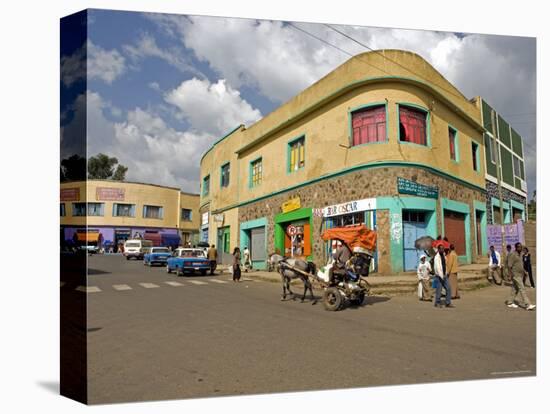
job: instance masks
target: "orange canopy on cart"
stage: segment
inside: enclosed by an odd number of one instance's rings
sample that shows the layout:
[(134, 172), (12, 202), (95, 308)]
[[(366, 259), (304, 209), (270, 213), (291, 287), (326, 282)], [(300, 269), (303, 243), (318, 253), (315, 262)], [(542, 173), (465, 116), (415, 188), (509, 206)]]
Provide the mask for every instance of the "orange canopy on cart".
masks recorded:
[(377, 234), (374, 230), (369, 230), (364, 224), (359, 226), (343, 227), (337, 227), (325, 230), (321, 235), (322, 239), (326, 241), (331, 240), (341, 240), (345, 243), (353, 250), (356, 248), (365, 249), (370, 251), (374, 251), (376, 246)]

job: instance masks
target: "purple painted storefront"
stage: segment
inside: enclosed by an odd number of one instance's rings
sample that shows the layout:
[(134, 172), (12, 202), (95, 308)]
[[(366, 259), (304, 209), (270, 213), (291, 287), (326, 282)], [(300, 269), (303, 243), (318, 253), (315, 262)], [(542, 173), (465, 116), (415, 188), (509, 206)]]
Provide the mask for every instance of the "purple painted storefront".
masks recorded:
[[(153, 240), (153, 245), (178, 247), (180, 240), (178, 229), (166, 228), (125, 227), (99, 226), (88, 226), (87, 230), (98, 230), (100, 234), (99, 241), (99, 247), (109, 248), (109, 246), (113, 246), (115, 251), (118, 244), (123, 243), (126, 239), (135, 238), (143, 238)], [(64, 238), (66, 243), (73, 244), (76, 237), (77, 230), (86, 230), (83, 226), (71, 227), (64, 227)]]

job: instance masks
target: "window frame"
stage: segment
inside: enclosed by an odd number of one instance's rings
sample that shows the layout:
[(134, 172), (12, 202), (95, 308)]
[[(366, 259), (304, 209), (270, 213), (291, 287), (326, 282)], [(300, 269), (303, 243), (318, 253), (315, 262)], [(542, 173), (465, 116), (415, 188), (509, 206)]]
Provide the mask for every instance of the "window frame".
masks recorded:
[[(180, 216), (180, 220), (183, 221), (189, 222), (192, 221), (192, 215), (193, 217), (192, 210), (193, 209), (181, 208)], [(189, 213), (189, 218), (184, 218), (183, 213), (184, 211), (188, 211)]]
[[(261, 156), (254, 159), (249, 162), (249, 187), (250, 189), (258, 187), (262, 184), (263, 180), (263, 157)], [(258, 183), (254, 184), (253, 179), (253, 165), (259, 162), (261, 162), (260, 179)]]
[[(148, 205), (144, 204), (142, 210), (142, 218), (146, 219), (161, 220), (164, 218), (164, 210), (163, 206), (153, 205)], [(147, 214), (148, 209), (152, 207), (160, 209), (159, 210), (159, 216), (157, 217), (148, 217)]]
[[(92, 217), (103, 217), (104, 215), (104, 204), (106, 203), (96, 202), (87, 202), (86, 213), (87, 216)], [(90, 205), (99, 205), (99, 214), (90, 214)]]
[[(516, 178), (520, 180), (525, 181), (524, 176), (524, 171), (522, 171), (522, 163), (524, 163), (524, 160), (520, 159), (518, 156), (513, 153), (512, 154), (512, 158), (513, 170), (514, 178)], [(517, 159), (518, 169), (520, 171), (516, 171), (516, 167), (515, 162)]]
[[(74, 217), (86, 217), (87, 215), (87, 209), (86, 202), (73, 202), (71, 206), (71, 210), (73, 218)], [(82, 210), (83, 210), (83, 214), (76, 214), (76, 212), (77, 208), (75, 208), (78, 204), (79, 208), (82, 204), (84, 206)]]
[[(472, 158), (474, 154), (473, 150), (475, 145), (475, 159), (476, 160), (472, 159), (472, 165), (473, 169), (476, 173), (480, 173), (481, 172), (480, 161), (480, 144), (474, 140), (472, 138), (471, 143), (471, 150)], [(474, 160), (475, 162), (475, 168), (474, 165)]]
[[(112, 214), (113, 217), (130, 217), (135, 218), (135, 208), (136, 204), (130, 203), (113, 203)], [(128, 215), (119, 215), (117, 209), (118, 211), (117, 207), (120, 205), (126, 205), (130, 206), (130, 214)]]
[[(205, 197), (209, 195), (210, 191), (210, 174), (209, 174), (202, 178), (202, 186), (201, 193), (203, 197)], [(208, 191), (205, 192), (206, 185), (205, 184), (207, 181), (208, 183)]]
[[(388, 122), (389, 118), (388, 109), (388, 101), (380, 101), (362, 105), (348, 109), (348, 139), (350, 148), (356, 148), (361, 147), (365, 145), (382, 144), (389, 142), (389, 133)], [(362, 111), (371, 108), (376, 107), (380, 107), (384, 105), (385, 111), (385, 140), (381, 141), (369, 142), (356, 145), (353, 145), (353, 113)]]
[[(229, 187), (230, 183), (230, 162), (227, 162), (220, 166), (220, 188), (225, 188)], [(223, 176), (223, 171), (226, 166), (228, 168), (227, 173), (227, 183), (225, 186), (223, 182), (224, 174)]]
[[(459, 133), (457, 129), (455, 128), (450, 124), (448, 126), (448, 130), (453, 132), (454, 133), (454, 137), (453, 137), (455, 153), (455, 158), (450, 158), (453, 162), (458, 164), (460, 162), (459, 143)], [(450, 140), (450, 135), (449, 138), (449, 150), (450, 150)], [(451, 155), (450, 151), (449, 152), (450, 157)]]
[(65, 203), (60, 203), (60, 217), (65, 217), (66, 215), (66, 207)]
[[(417, 104), (406, 102), (397, 102), (397, 140), (399, 144), (412, 145), (425, 148), (432, 148), (431, 141), (431, 130), (430, 126), (431, 122), (431, 113), (429, 109), (424, 107)], [(425, 113), (426, 117), (425, 121), (426, 125), (425, 129), (426, 133), (426, 144), (420, 144), (408, 141), (401, 140), (400, 121), (400, 112), (401, 107), (409, 108), (420, 111)]]
[[(291, 139), (291, 140), (287, 142), (287, 165), (286, 170), (287, 174), (297, 172), (304, 169), (305, 167), (305, 160), (306, 156), (305, 152), (306, 144), (306, 136), (307, 135), (303, 134), (299, 136)], [(292, 169), (290, 163), (291, 165), (291, 159), (292, 145), (296, 143), (301, 140), (303, 140), (304, 165), (296, 169)]]

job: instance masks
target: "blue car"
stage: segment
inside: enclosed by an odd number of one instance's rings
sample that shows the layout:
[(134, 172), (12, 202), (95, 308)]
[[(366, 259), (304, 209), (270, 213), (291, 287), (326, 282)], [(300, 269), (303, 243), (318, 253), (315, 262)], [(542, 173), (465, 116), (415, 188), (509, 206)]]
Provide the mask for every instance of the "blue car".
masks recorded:
[(200, 272), (201, 275), (205, 275), (210, 269), (210, 263), (205, 254), (204, 250), (200, 249), (186, 248), (177, 248), (174, 255), (168, 259), (166, 265), (166, 269), (167, 273), (172, 273), (174, 270), (179, 277), (187, 273), (191, 273)]
[(144, 255), (143, 260), (143, 264), (146, 265), (151, 266), (155, 264), (166, 265), (167, 261), (172, 255), (168, 248), (164, 247), (150, 247)]

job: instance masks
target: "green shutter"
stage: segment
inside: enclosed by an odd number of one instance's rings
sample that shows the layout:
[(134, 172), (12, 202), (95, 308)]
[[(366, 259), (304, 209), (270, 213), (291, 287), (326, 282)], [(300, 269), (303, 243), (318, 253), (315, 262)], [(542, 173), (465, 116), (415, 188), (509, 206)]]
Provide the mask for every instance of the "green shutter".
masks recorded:
[(522, 146), (522, 139), (520, 135), (512, 128), (511, 130), (512, 148), (515, 153), (521, 157), (523, 157)]
[(510, 130), (509, 124), (499, 115), (498, 116), (498, 124), (499, 138), (502, 143), (508, 147), (511, 147), (511, 143)]
[(482, 106), (483, 124), (485, 128), (486, 129), (492, 133), (492, 124), (491, 113), (492, 109), (486, 102), (482, 100)]
[(502, 146), (500, 146), (501, 159), (502, 167), (502, 180), (506, 183), (513, 186), (515, 184), (514, 180), (513, 165), (512, 156), (511, 152)]

